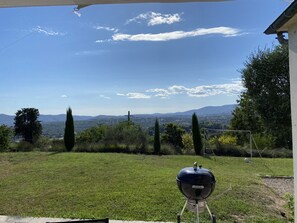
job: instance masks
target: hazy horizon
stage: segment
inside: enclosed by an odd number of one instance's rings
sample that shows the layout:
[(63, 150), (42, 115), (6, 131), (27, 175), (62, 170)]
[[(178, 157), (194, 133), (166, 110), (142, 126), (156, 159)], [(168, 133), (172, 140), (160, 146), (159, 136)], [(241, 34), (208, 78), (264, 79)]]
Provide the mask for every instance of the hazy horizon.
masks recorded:
[[(237, 105), (235, 104), (227, 104), (225, 105), (220, 105), (216, 106), (216, 105), (209, 106), (205, 106), (198, 108), (194, 108), (186, 110), (176, 111), (167, 112), (161, 113), (162, 112), (146, 113), (134, 113), (131, 110), (127, 110), (125, 114), (114, 115), (108, 114), (102, 114), (90, 115), (86, 115), (76, 114), (75, 111), (72, 111), (74, 116), (87, 116), (91, 117), (102, 116), (127, 116), (128, 112), (129, 111), (131, 115), (145, 115), (162, 114), (167, 114), (174, 113), (185, 112), (193, 110), (197, 110), (202, 109), (208, 107), (215, 107), (226, 106)], [(66, 115), (66, 111), (65, 109), (65, 113), (53, 114), (46, 114), (40, 113), (40, 115), (52, 116), (59, 115)], [(8, 114), (0, 113), (0, 115), (6, 115), (13, 116), (16, 114)], [(21, 109), (20, 107), (19, 111)]]

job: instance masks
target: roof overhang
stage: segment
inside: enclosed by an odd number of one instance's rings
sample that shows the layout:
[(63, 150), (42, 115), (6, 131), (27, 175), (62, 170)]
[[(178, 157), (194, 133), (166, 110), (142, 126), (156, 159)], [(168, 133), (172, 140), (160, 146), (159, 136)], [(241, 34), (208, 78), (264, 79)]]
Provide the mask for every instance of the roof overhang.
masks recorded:
[(297, 22), (297, 0), (293, 1), (290, 6), (273, 22), (264, 32), (266, 34), (276, 34), (288, 32), (289, 27)]
[(19, 7), (40, 6), (56, 6), (71, 5), (75, 5), (84, 6), (98, 4), (113, 4), (134, 3), (173, 3), (194, 2), (222, 2), (227, 0), (1, 0), (0, 3), (0, 8), (11, 7)]

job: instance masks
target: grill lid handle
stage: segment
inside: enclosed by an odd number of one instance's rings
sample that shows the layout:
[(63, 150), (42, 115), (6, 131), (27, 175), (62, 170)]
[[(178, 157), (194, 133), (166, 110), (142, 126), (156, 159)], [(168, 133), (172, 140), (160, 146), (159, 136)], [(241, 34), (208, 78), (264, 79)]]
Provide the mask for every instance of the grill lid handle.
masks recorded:
[(194, 166), (193, 167), (196, 172), (197, 169), (197, 162), (194, 162)]

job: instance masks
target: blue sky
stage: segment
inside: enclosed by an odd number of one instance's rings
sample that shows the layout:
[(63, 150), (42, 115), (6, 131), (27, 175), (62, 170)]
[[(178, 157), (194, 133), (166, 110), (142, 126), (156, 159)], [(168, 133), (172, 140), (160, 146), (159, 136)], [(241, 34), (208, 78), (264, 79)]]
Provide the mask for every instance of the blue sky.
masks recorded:
[(234, 104), (242, 90), (240, 70), (248, 56), (259, 48), (271, 47), (278, 44), (274, 36), (268, 36), (262, 33), (289, 5), (289, 1), (279, 0), (235, 0), (221, 3), (139, 4), (95, 5), (81, 9), (78, 16), (73, 11), (74, 6), (48, 7), (2, 8), (0, 15), (1, 42), (0, 47), (0, 113), (13, 115), (19, 108), (32, 107), (38, 108), (41, 114), (63, 114), (70, 105), (75, 115), (98, 115), (102, 114), (125, 115), (129, 109), (132, 114), (183, 111), (213, 105)]

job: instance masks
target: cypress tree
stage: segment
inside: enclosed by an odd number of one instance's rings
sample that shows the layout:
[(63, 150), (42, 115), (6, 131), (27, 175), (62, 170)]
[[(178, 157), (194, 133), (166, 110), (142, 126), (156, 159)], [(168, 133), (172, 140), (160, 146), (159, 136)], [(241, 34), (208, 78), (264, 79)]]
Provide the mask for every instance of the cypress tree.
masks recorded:
[(199, 126), (198, 119), (195, 113), (192, 116), (192, 132), (193, 142), (195, 153), (196, 155), (200, 155), (203, 147), (202, 144), (201, 135)]
[(154, 152), (156, 155), (160, 155), (160, 151), (161, 147), (160, 142), (160, 136), (159, 123), (157, 119), (156, 118), (155, 124), (154, 139)]
[(65, 124), (64, 139), (64, 143), (67, 151), (71, 151), (73, 149), (75, 141), (74, 128), (74, 123), (72, 113), (72, 111), (70, 107), (67, 110), (66, 120)]

